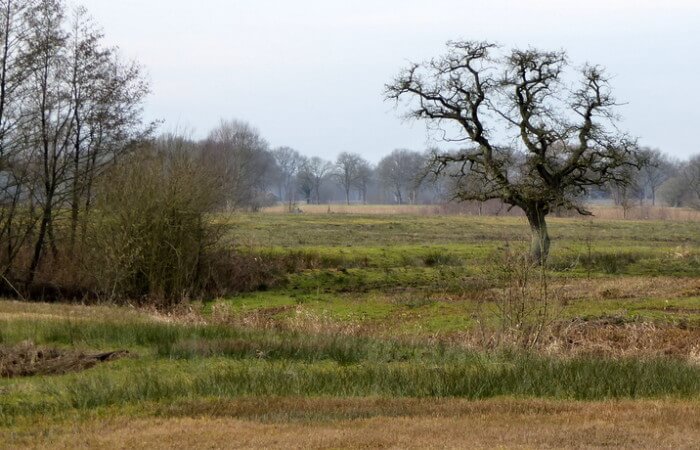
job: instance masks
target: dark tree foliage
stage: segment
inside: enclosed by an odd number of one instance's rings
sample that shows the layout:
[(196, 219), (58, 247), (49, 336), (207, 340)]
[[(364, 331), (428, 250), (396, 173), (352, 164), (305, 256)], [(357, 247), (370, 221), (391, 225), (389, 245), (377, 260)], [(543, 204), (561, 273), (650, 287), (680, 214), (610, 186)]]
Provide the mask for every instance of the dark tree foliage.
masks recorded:
[[(409, 118), (427, 120), (442, 130), (444, 139), (469, 143), (462, 151), (446, 154), (436, 154), (433, 168), (436, 173), (451, 171), (454, 176), (478, 179), (476, 183), (458, 183), (479, 188), (459, 190), (455, 195), (462, 200), (479, 200), (498, 199), (525, 212), (533, 232), (532, 255), (534, 261), (541, 264), (547, 259), (550, 241), (545, 217), (556, 209), (573, 209), (582, 214), (590, 214), (579, 201), (593, 188), (612, 182), (625, 184), (623, 167), (636, 164), (636, 141), (617, 130), (616, 102), (612, 95), (609, 81), (601, 67), (589, 65), (573, 69), (564, 52), (532, 49), (504, 51), (498, 45), (488, 42), (461, 41), (447, 43), (447, 52), (441, 57), (408, 67), (385, 89), (386, 99), (406, 102)], [(577, 74), (578, 82), (571, 87), (568, 82), (572, 71)]]

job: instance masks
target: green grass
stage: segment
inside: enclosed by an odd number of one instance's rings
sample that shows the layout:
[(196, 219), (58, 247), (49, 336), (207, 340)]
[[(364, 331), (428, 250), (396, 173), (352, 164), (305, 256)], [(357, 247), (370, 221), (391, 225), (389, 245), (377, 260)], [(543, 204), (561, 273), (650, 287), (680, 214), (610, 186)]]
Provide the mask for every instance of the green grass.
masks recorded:
[[(224, 218), (232, 227), (232, 238), (243, 245), (253, 245), (257, 247), (279, 247), (294, 248), (317, 247), (348, 248), (357, 246), (368, 247), (387, 247), (413, 245), (444, 245), (448, 244), (471, 245), (480, 243), (497, 244), (518, 242), (529, 238), (529, 229), (524, 218), (505, 217), (426, 216), (322, 215), (239, 214)], [(580, 243), (591, 242), (595, 247), (610, 248), (610, 243), (614, 243), (614, 248), (631, 247), (664, 247), (669, 248), (685, 245), (696, 245), (700, 240), (700, 230), (695, 222), (649, 221), (628, 221), (565, 219), (549, 218), (549, 227), (555, 250), (573, 242)]]
[[(287, 263), (291, 270), (270, 286), (274, 294), (366, 293), (419, 289), (427, 292), (444, 291), (455, 293), (477, 288), (478, 278), (493, 271), (505, 252), (525, 253), (529, 242), (528, 226), (523, 218), (503, 217), (316, 215), (242, 215), (226, 218), (232, 227), (231, 236), (243, 251), (274, 257)], [(553, 242), (548, 271), (555, 277), (650, 276), (700, 277), (700, 230), (695, 223), (650, 221), (593, 221), (551, 218), (550, 225)]]
[[(518, 218), (433, 217), (338, 215), (241, 215), (223, 219), (234, 225), (230, 235), (240, 250), (281, 260), (286, 270), (267, 292), (249, 292), (191, 307), (219, 324), (193, 324), (124, 308), (97, 308), (0, 302), (0, 344), (13, 345), (30, 339), (40, 345), (95, 351), (128, 349), (134, 356), (76, 374), (0, 381), (0, 425), (39, 419), (80, 416), (101, 411), (131, 415), (154, 414), (172, 404), (198, 404), (240, 397), (458, 397), (472, 399), (515, 397), (590, 400), (654, 398), (700, 399), (700, 367), (680, 357), (598, 358), (501, 350), (477, 351), (460, 347), (459, 334), (476, 329), (478, 319), (488, 326), (495, 323), (494, 304), (478, 305), (478, 301), (492, 295), (507, 284), (502, 275), (504, 254), (525, 252), (528, 236), (526, 222)], [(554, 242), (547, 274), (552, 283), (590, 282), (591, 291), (561, 307), (558, 320), (618, 317), (623, 321), (700, 326), (700, 285), (693, 288), (692, 277), (700, 277), (700, 230), (695, 223), (667, 222), (595, 221), (552, 219), (550, 225)], [(634, 277), (671, 277), (689, 288), (670, 297), (637, 293), (628, 297), (615, 290), (596, 292), (598, 284)]]
[[(475, 300), (490, 289), (503, 287), (503, 282), (493, 275), (502, 269), (504, 253), (524, 254), (528, 247), (528, 228), (524, 219), (509, 217), (334, 215), (243, 215), (226, 218), (232, 226), (232, 238), (246, 251), (288, 260), (295, 268), (270, 287), (269, 292), (246, 293), (218, 302), (240, 317), (262, 310), (275, 320), (290, 317), (297, 306), (321, 318), (344, 322), (354, 322), (414, 334), (462, 332), (474, 326)], [(620, 277), (700, 277), (700, 230), (694, 222), (614, 221), (551, 218), (550, 223), (553, 244), (547, 271), (553, 280), (616, 279)], [(597, 298), (566, 305), (562, 318), (620, 316), (635, 320), (700, 323), (700, 315), (690, 310), (680, 314), (665, 307), (670, 298), (652, 298), (642, 305), (635, 299), (616, 299), (613, 292), (604, 302)]]
[[(460, 397), (474, 399), (508, 396), (587, 400), (651, 398), (698, 398), (700, 394), (700, 368), (679, 359), (663, 358), (636, 359), (559, 358), (512, 351), (474, 352), (452, 344), (294, 331), (249, 329), (219, 325), (192, 325), (127, 319), (100, 318), (75, 320), (14, 318), (0, 321), (0, 342), (9, 346), (29, 339), (43, 345), (100, 350), (126, 348), (134, 352), (134, 357), (103, 365), (82, 373), (0, 381), (0, 424), (10, 425), (23, 418), (38, 417), (58, 418), (63, 415), (88, 414), (101, 408), (119, 408), (134, 414), (146, 414), (153, 405), (204, 398), (223, 399), (244, 396)], [(455, 316), (431, 301), (408, 306), (419, 310), (434, 308), (440, 310), (431, 320), (455, 320)]]
[(219, 399), (246, 396), (427, 397), (455, 397), (478, 399), (508, 396), (587, 400), (658, 398), (676, 398), (697, 399), (700, 392), (700, 368), (672, 360), (603, 360), (584, 358), (562, 360), (519, 355), (521, 356), (472, 358), (470, 362), (459, 364), (414, 362), (368, 362), (346, 365), (331, 361), (304, 363), (293, 360), (275, 360), (271, 361), (213, 357), (205, 359), (174, 360), (145, 358), (134, 361), (120, 361), (80, 374), (1, 383), (5, 391), (0, 408), (0, 423), (7, 425), (23, 417), (31, 416), (54, 417), (74, 411), (83, 412), (106, 407), (146, 407), (150, 404), (205, 397)]
[(327, 360), (343, 364), (366, 362), (388, 362), (417, 360), (425, 362), (461, 362), (472, 357), (471, 353), (440, 344), (430, 346), (399, 341), (340, 335), (314, 334), (299, 332), (249, 329), (214, 325), (193, 325), (97, 321), (31, 320), (0, 321), (0, 343), (10, 345), (30, 340), (37, 344), (97, 350), (101, 349), (120, 348), (141, 352), (142, 356), (156, 356), (169, 359), (182, 359), (206, 357), (227, 357), (241, 359), (278, 359), (314, 362)]

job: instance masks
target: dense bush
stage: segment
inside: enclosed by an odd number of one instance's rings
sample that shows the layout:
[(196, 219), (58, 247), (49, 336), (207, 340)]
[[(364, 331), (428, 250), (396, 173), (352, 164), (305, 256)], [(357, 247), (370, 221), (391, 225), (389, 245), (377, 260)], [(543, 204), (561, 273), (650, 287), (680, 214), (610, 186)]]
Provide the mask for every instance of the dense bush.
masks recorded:
[(96, 213), (92, 221), (87, 248), (92, 273), (99, 293), (106, 296), (137, 299), (146, 297), (167, 303), (198, 294), (202, 288), (205, 271), (206, 255), (222, 236), (222, 229), (206, 216), (215, 210), (222, 201), (221, 179), (212, 168), (198, 161), (197, 152), (176, 138), (168, 138), (120, 161), (102, 179), (98, 190)]

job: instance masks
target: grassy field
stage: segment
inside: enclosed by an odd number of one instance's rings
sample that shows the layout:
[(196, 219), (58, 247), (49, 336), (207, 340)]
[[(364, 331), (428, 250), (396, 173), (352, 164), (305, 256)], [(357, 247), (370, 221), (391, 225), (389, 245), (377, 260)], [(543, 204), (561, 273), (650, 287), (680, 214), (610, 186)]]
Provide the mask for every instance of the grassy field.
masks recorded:
[[(144, 447), (282, 447), (286, 448), (407, 447), (695, 447), (700, 440), (700, 229), (694, 221), (644, 221), (553, 219), (550, 226), (554, 242), (547, 270), (527, 268), (518, 257), (527, 246), (527, 226), (522, 218), (371, 214), (249, 214), (217, 219), (231, 225), (230, 241), (251, 258), (278, 263), (255, 291), (203, 303), (195, 302), (167, 312), (115, 306), (54, 305), (0, 300), (0, 371), (23, 364), (37, 375), (0, 378), (0, 447)], [(119, 350), (119, 358), (100, 360), (99, 355)], [(50, 365), (38, 364), (48, 354), (58, 356)]]

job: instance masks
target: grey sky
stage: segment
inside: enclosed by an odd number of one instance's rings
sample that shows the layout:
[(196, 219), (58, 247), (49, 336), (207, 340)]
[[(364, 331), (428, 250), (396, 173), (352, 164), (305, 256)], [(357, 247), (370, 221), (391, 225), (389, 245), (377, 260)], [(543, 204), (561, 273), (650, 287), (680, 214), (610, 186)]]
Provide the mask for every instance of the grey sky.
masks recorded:
[(356, 151), (375, 162), (396, 147), (420, 150), (430, 144), (423, 123), (402, 123), (392, 105), (381, 100), (382, 87), (410, 60), (422, 60), (442, 52), (444, 42), (451, 39), (493, 40), (509, 46), (566, 49), (574, 63), (601, 63), (612, 75), (617, 99), (629, 103), (621, 109), (626, 130), (642, 139), (640, 143), (658, 148), (678, 157), (700, 152), (696, 130), (700, 124), (700, 90), (695, 87), (700, 79), (700, 0), (493, 0), (489, 1), (457, 0), (324, 0), (81, 0), (105, 30), (109, 42), (120, 45), (124, 56), (138, 59), (148, 69), (154, 92), (148, 101), (147, 117), (165, 119), (164, 129), (189, 127), (202, 136), (222, 118), (236, 118), (250, 122), (274, 145), (289, 145), (306, 154), (333, 158), (341, 151)]

